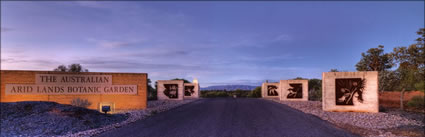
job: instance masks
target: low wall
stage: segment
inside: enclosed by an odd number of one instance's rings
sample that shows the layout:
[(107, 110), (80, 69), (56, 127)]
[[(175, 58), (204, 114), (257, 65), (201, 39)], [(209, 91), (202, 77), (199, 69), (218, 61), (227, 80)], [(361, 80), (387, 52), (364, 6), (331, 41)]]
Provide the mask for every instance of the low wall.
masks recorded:
[(184, 83), (184, 98), (199, 98), (200, 94), (200, 88), (198, 83)]
[(278, 83), (263, 83), (262, 86), (262, 97), (265, 98), (275, 98), (279, 99), (280, 94), (281, 96), (280, 84)]
[[(400, 98), (401, 92), (399, 91), (385, 91), (383, 92), (379, 92), (379, 105), (385, 107), (396, 108), (400, 108)], [(407, 102), (411, 100), (414, 96), (424, 96), (424, 92), (418, 91), (405, 91), (404, 93), (404, 97), (403, 99), (404, 105), (407, 105)]]
[(87, 108), (98, 110), (100, 109), (100, 104), (111, 104), (115, 113), (122, 110), (139, 109), (145, 109), (147, 106), (147, 73), (114, 73), (92, 72), (66, 72), (44, 71), (32, 71), (10, 70), (1, 70), (0, 76), (1, 86), (1, 95), (0, 102), (7, 102), (30, 101), (50, 101), (65, 104), (70, 104), (72, 100), (77, 98), (86, 99), (92, 104)]
[(157, 83), (157, 95), (159, 100), (183, 100), (184, 98), (184, 81), (182, 80), (158, 80)]
[(361, 72), (324, 72), (322, 75), (322, 104), (323, 110), (328, 111), (363, 112), (379, 112), (378, 87), (378, 71), (363, 71)]
[(280, 100), (291, 101), (308, 101), (308, 80), (282, 80), (280, 81), (281, 93)]

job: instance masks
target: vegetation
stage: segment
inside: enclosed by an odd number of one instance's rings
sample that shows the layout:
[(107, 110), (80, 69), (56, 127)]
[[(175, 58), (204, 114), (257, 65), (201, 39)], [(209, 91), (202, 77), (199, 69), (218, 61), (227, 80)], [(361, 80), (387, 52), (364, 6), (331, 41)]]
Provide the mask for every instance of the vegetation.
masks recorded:
[(421, 110), (425, 109), (425, 103), (424, 96), (414, 96), (407, 104), (409, 107), (419, 109), (423, 109)]
[[(157, 93), (156, 89), (151, 86), (151, 81), (148, 77), (147, 81), (148, 85), (148, 98), (146, 99), (151, 100), (157, 100)], [(156, 88), (156, 83), (155, 86)]]
[(340, 72), (340, 71), (336, 69), (332, 69), (328, 72)]
[(176, 78), (171, 80), (183, 80), (185, 84), (186, 83), (191, 83), (191, 82), (185, 79), (180, 78)]
[(71, 105), (75, 106), (80, 107), (86, 108), (90, 106), (92, 103), (87, 100), (88, 99), (75, 98), (71, 100)]
[[(424, 91), (425, 75), (425, 55), (424, 51), (425, 49), (424, 45), (425, 35), (425, 29), (422, 28), (416, 33), (421, 36), (417, 39), (415, 43), (407, 47), (397, 47), (393, 49), (393, 52), (388, 53), (384, 53), (384, 46), (380, 45), (376, 48), (369, 49), (366, 53), (362, 53), (362, 57), (360, 61), (356, 64), (356, 69), (359, 71), (379, 71), (379, 85), (380, 91), (412, 91), (416, 90), (420, 91)], [(399, 67), (394, 70), (390, 70), (397, 65)]]
[(89, 72), (89, 70), (88, 69), (84, 69), (80, 64), (71, 64), (70, 66), (69, 64), (67, 68), (65, 65), (59, 65), (56, 69), (55, 67), (54, 71), (67, 72)]
[(316, 101), (321, 101), (322, 99), (322, 80), (318, 79), (309, 79), (308, 82), (308, 88), (309, 96), (309, 100)]
[(257, 98), (261, 98), (262, 97), (261, 92), (261, 86), (259, 86), (257, 87), (248, 94), (248, 97)]
[(228, 93), (226, 90), (203, 90), (202, 92), (201, 90), (201, 95), (199, 96), (206, 98), (224, 97), (228, 97), (232, 96), (229, 91)]
[(236, 95), (238, 97), (255, 97), (253, 98), (261, 97), (261, 87), (257, 88), (251, 91), (252, 90), (242, 90), (238, 89), (234, 91), (220, 90), (205, 90), (201, 91), (201, 97), (207, 98), (224, 97), (233, 97), (233, 95)]

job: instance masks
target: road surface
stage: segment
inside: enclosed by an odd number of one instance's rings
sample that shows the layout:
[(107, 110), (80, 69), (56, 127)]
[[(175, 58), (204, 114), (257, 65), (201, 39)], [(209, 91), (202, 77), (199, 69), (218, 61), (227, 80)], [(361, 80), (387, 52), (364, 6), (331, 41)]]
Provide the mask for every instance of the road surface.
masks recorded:
[(104, 133), (98, 136), (107, 137), (133, 137), (137, 136), (144, 137), (249, 137), (253, 136), (260, 137), (282, 137), (286, 136), (290, 137), (313, 136), (333, 137), (352, 136), (357, 136), (347, 131), (337, 128), (331, 124), (316, 117), (291, 108), (285, 105), (271, 101), (262, 99), (244, 98), (232, 99), (234, 98), (216, 98), (212, 99), (204, 99), (169, 110), (155, 115), (148, 118)]

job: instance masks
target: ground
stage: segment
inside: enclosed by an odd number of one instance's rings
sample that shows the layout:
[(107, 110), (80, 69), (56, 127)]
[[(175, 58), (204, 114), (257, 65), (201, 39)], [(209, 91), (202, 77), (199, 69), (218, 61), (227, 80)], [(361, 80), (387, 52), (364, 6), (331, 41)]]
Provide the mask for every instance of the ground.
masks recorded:
[(275, 102), (262, 99), (244, 98), (217, 98), (215, 99), (204, 99), (149, 117), (144, 120), (138, 121), (118, 129), (103, 133), (99, 135), (107, 137), (116, 136), (168, 136), (172, 137), (177, 136), (241, 136), (266, 136), (270, 137), (277, 136), (324, 136), (328, 137), (337, 136), (358, 136), (332, 125), (332, 124), (312, 115), (306, 114), (302, 112), (284, 105)]

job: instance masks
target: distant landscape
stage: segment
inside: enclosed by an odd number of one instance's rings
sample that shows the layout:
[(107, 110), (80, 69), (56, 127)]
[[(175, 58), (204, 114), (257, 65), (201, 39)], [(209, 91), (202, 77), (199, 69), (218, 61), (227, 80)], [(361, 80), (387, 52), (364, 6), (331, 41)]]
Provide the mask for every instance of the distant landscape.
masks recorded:
[(211, 86), (203, 88), (200, 89), (203, 90), (220, 90), (233, 91), (238, 89), (243, 90), (253, 90), (258, 86), (242, 85), (217, 85), (215, 86)]

